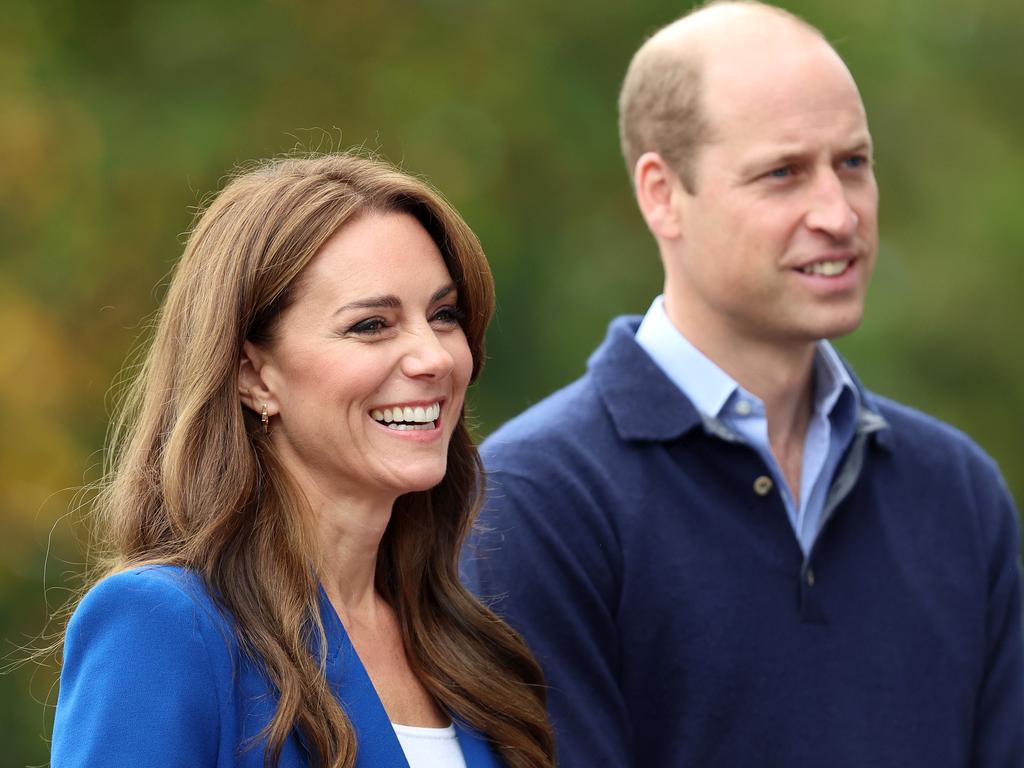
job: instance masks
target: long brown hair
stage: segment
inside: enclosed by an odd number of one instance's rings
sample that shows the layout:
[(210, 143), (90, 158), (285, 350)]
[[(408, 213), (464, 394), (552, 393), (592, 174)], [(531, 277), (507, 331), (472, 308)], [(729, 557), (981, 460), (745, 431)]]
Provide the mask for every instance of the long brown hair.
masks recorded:
[[(415, 216), (437, 243), (457, 288), (476, 378), (484, 361), (484, 334), (494, 307), (493, 280), (477, 238), (453, 208), (425, 184), (374, 158), (342, 154), (268, 161), (234, 177), (197, 219), (158, 315), (154, 339), (114, 421), (109, 439), (106, 480), (94, 506), (103, 558), (95, 577), (144, 563), (169, 563), (196, 570), (233, 616), (241, 648), (263, 666), (280, 695), (275, 714), (265, 731), (267, 762), (276, 764), (285, 741), (297, 728), (318, 766), (353, 766), (357, 747), (352, 726), (325, 682), (322, 660), (310, 648), (325, 647), (317, 600), (316, 545), (304, 524), (303, 500), (261, 429), (258, 416), (241, 405), (236, 378), (244, 341), (269, 339), (298, 275), (335, 231), (363, 211), (403, 211)], [(553, 765), (553, 739), (545, 713), (542, 673), (519, 637), (465, 591), (458, 578), (458, 553), (480, 502), (481, 464), (462, 415), (450, 442), (447, 474), (435, 489), (400, 496), (380, 546), (375, 585), (397, 614), (412, 669), (441, 706), (485, 735), (510, 767), (521, 768)]]

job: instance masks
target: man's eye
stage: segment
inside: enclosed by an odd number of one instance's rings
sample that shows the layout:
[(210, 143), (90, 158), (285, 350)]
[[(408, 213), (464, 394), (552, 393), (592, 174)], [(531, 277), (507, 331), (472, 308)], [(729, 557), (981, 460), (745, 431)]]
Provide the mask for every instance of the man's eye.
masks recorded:
[(768, 172), (767, 176), (773, 178), (787, 178), (793, 175), (793, 170), (792, 166), (779, 167)]
[(862, 168), (868, 164), (868, 159), (862, 155), (857, 155), (846, 158), (843, 162), (847, 168), (854, 169)]

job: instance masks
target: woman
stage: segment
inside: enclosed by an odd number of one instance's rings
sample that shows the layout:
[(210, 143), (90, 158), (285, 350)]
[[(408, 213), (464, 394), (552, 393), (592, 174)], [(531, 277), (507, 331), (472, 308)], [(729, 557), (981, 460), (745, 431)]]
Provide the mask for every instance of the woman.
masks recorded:
[(159, 314), (154, 341), (112, 432), (111, 468), (95, 512), (110, 555), (68, 624), (53, 741), (52, 766), (435, 766), (550, 766), (554, 758), (540, 671), (520, 639), (467, 593), (457, 579), (457, 553), (477, 506), (481, 468), (464, 419), (464, 392), (482, 366), (484, 333), (493, 309), (492, 280), (478, 241), (456, 212), (424, 184), (374, 159), (343, 155), (269, 162), (232, 180), (197, 221)]

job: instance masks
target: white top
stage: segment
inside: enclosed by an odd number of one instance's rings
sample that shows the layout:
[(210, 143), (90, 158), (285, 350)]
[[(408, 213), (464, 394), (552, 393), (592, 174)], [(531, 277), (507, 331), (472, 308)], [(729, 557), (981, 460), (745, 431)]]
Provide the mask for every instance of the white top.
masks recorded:
[(444, 728), (419, 727), (392, 723), (410, 768), (467, 768), (453, 723)]

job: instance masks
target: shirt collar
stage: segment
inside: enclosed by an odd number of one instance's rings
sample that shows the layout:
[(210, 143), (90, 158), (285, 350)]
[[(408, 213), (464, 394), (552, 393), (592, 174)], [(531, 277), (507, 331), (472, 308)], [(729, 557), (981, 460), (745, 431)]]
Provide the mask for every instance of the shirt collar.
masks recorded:
[(667, 376), (691, 401), (701, 414), (717, 417), (738, 387), (737, 383), (688, 341), (672, 323), (665, 310), (663, 296), (658, 296), (652, 304), (636, 333), (636, 341), (651, 357)]
[(845, 408), (846, 412), (856, 414), (861, 404), (860, 395), (856, 384), (835, 349), (829, 342), (822, 340), (817, 345), (815, 363), (815, 411), (827, 415), (832, 415), (840, 402), (840, 397), (850, 401), (851, 405)]
[[(726, 406), (739, 397), (747, 398), (759, 406), (756, 410), (763, 412), (763, 404), (696, 348), (671, 322), (664, 307), (664, 296), (658, 296), (653, 302), (636, 333), (636, 341), (648, 354), (671, 381), (686, 395), (701, 414), (715, 418), (721, 417)], [(855, 414), (860, 404), (858, 388), (835, 350), (829, 342), (822, 340), (817, 345), (815, 360), (815, 412), (831, 416), (844, 392), (850, 392), (845, 400), (852, 400), (847, 412)]]
[[(622, 316), (611, 320), (605, 339), (588, 359), (588, 377), (605, 407), (620, 438), (624, 440), (668, 441), (679, 438), (709, 421), (718, 422), (710, 417), (703, 417), (691, 402), (636, 341), (635, 335), (642, 318), (638, 316)], [(891, 447), (889, 424), (882, 415), (878, 398), (865, 390), (853, 373), (847, 368), (859, 400), (856, 431), (861, 435), (873, 434), (875, 444), (885, 448)]]

